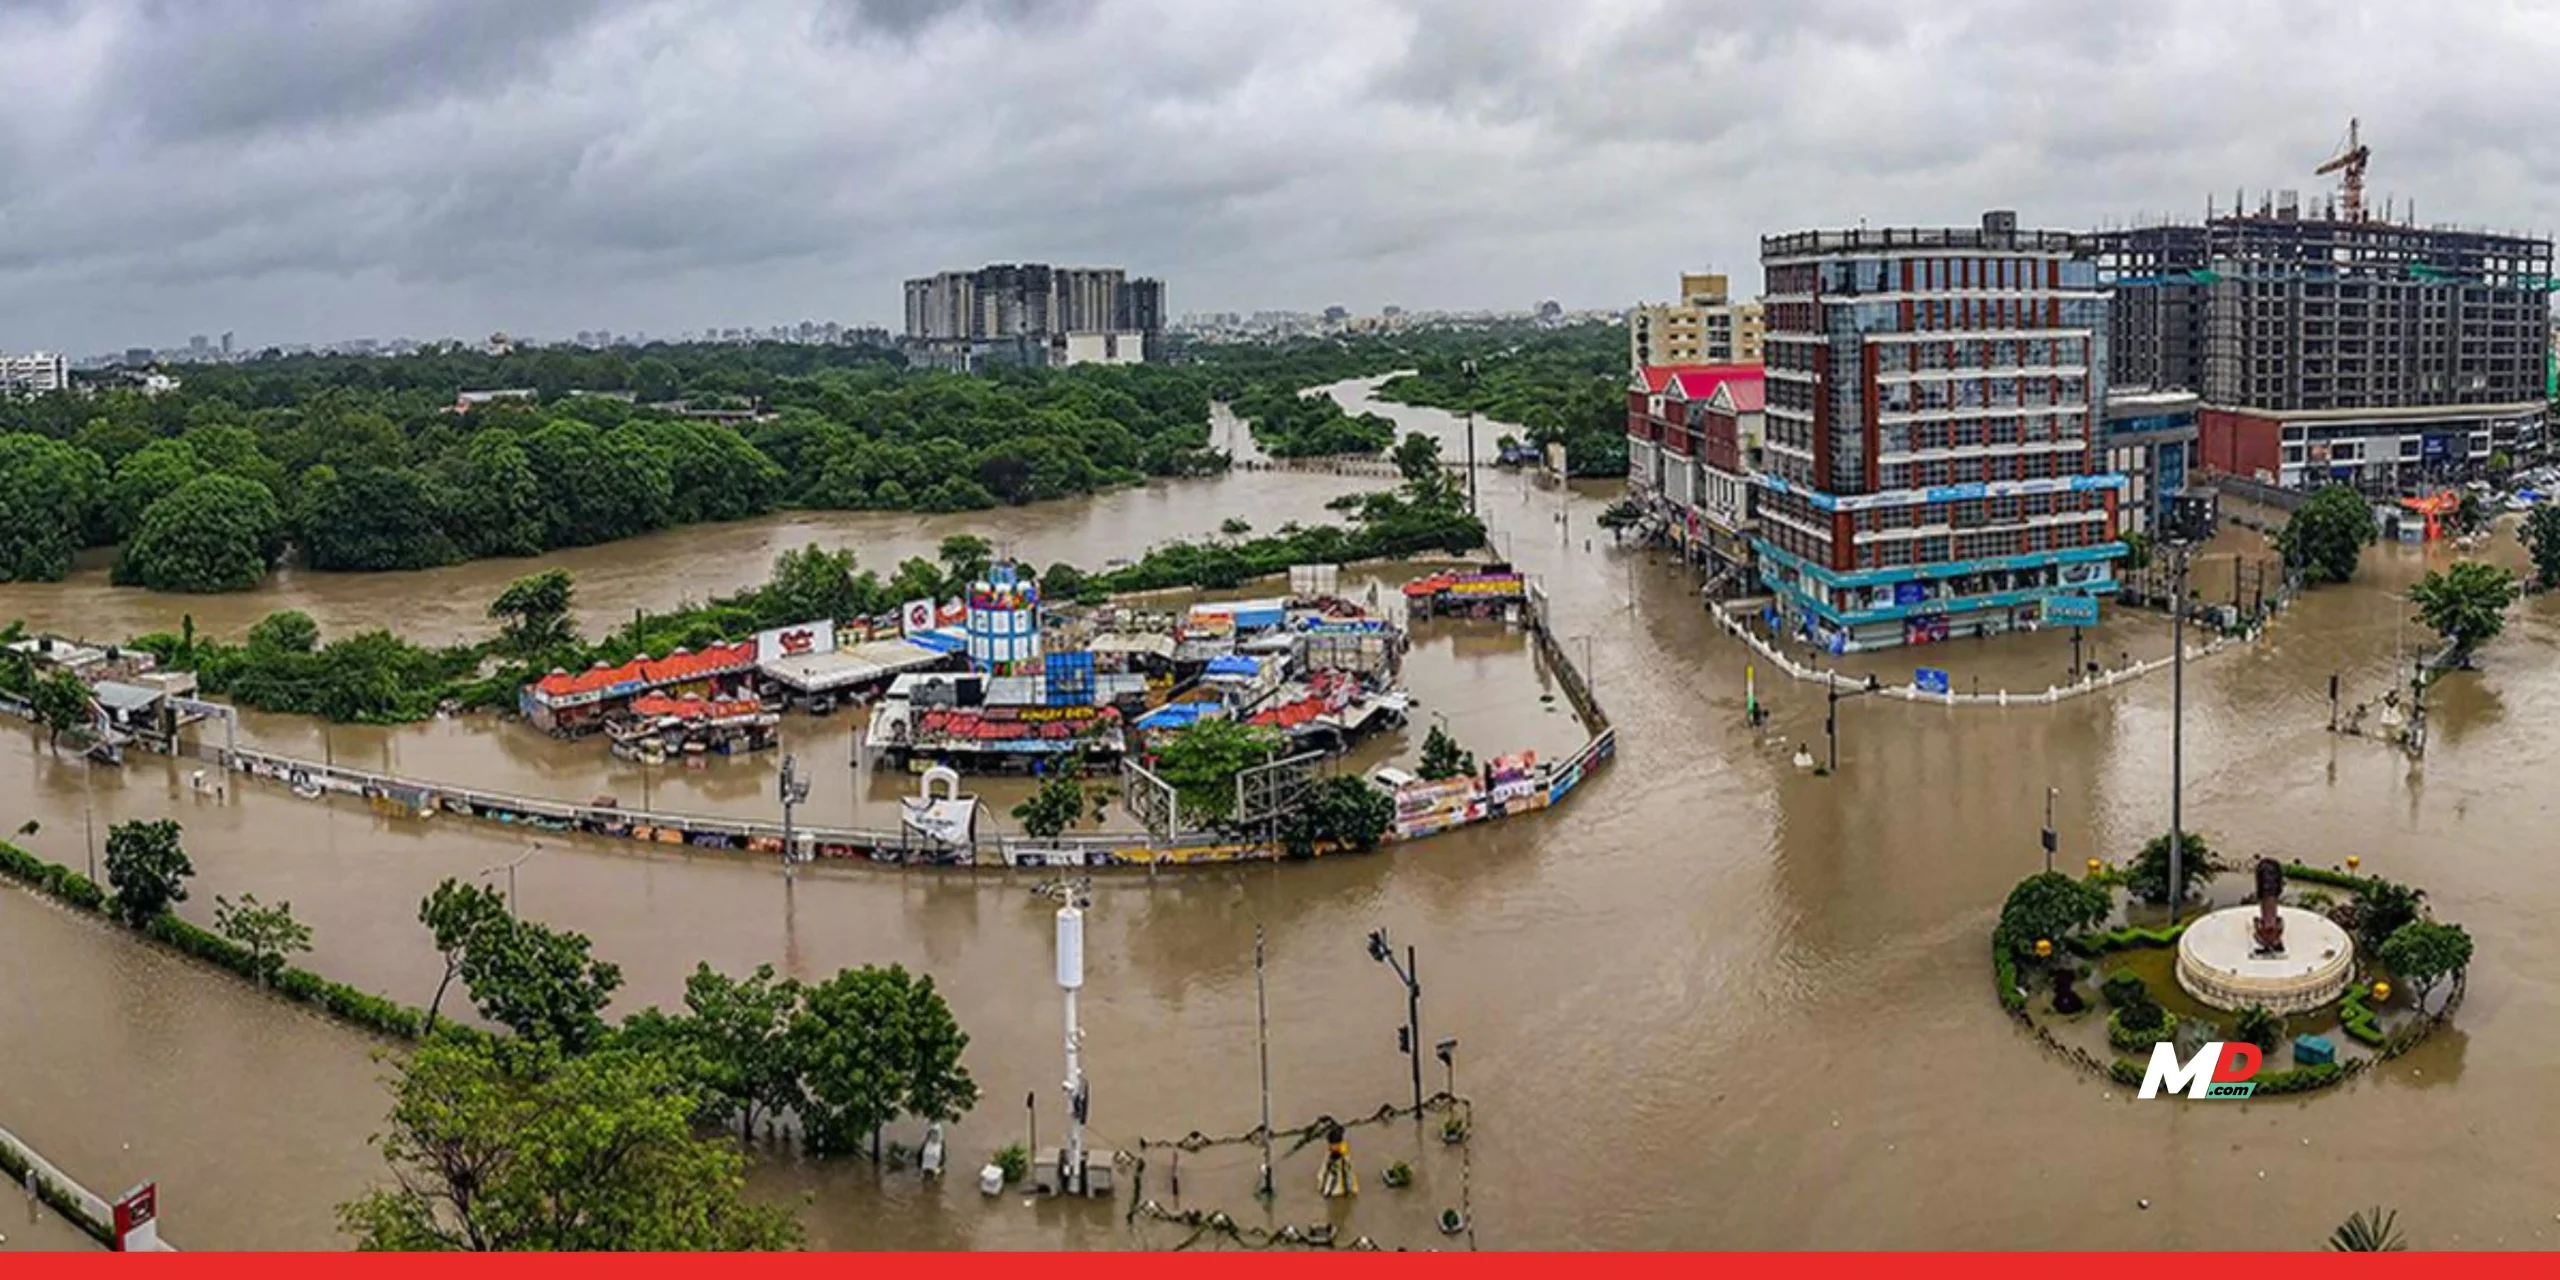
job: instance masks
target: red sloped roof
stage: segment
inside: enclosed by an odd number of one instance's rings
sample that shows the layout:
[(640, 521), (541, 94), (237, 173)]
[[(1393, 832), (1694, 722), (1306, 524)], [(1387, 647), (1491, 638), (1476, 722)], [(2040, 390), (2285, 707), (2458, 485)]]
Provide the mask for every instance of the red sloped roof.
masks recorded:
[(1727, 379), (1720, 390), (1730, 399), (1734, 412), (1738, 414), (1763, 412), (1765, 408), (1765, 377), (1753, 376), (1748, 378), (1738, 377)]
[(745, 670), (755, 665), (756, 649), (753, 640), (727, 645), (713, 645), (697, 653), (678, 653), (662, 659), (637, 658), (619, 665), (572, 673), (558, 671), (545, 676), (533, 685), (537, 695), (554, 700), (634, 682), (647, 686), (660, 686)]
[(1719, 365), (1687, 367), (1677, 370), (1669, 382), (1669, 393), (1689, 401), (1703, 402), (1711, 398), (1719, 386), (1736, 381), (1746, 381), (1758, 386), (1764, 376), (1764, 366), (1757, 364), (1725, 364)]

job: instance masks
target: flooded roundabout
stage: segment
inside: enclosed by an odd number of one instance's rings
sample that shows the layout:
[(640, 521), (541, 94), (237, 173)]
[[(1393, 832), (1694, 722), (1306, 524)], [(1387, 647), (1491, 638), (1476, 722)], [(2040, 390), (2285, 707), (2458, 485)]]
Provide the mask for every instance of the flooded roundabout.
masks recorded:
[[(2560, 1083), (2560, 938), (2534, 923), (2560, 907), (2560, 884), (2541, 869), (2560, 747), (2560, 602), (2528, 600), (2472, 672), (2430, 690), (2433, 741), (2421, 764), (2375, 741), (2326, 733), (2330, 674), (2362, 701), (2399, 679), (2419, 638), (2397, 596), (2442, 549), (2375, 548), (2356, 584), (2305, 595), (2262, 638), (2187, 669), (2185, 824), (2236, 859), (2339, 864), (2426, 887), (2431, 907), (2478, 939), (2461, 1015), (2413, 1050), (2320, 1093), (2213, 1104), (2133, 1100), (2124, 1085), (2066, 1069), (2010, 1023), (1984, 974), (1984, 943), (2013, 884), (2038, 869), (2049, 792), (2064, 866), (2123, 861), (2168, 826), (2170, 682), (2151, 677), (2049, 706), (1842, 705), (1836, 773), (1796, 768), (1794, 746), (1824, 737), (1820, 686), (1778, 680), (1706, 612), (1680, 568), (1592, 532), (1614, 485), (1553, 489), (1488, 472), (1481, 499), (1500, 546), (1541, 584), (1618, 731), (1618, 759), (1566, 807), (1355, 858), (1096, 876), (1085, 920), (1084, 1055), (1095, 1147), (1252, 1130), (1260, 1112), (1254, 939), (1263, 934), (1274, 1120), (1359, 1119), (1408, 1096), (1403, 985), (1363, 945), (1381, 927), (1418, 957), (1423, 1036), (1458, 1040), (1449, 1073), (1475, 1116), (1462, 1148), (1407, 1120), (1350, 1130), (1364, 1189), (1342, 1226), (1388, 1246), (1447, 1247), (1433, 1219), (1463, 1195), (1481, 1248), (2311, 1248), (2351, 1209), (2385, 1203), (2422, 1247), (2530, 1247), (2560, 1240), (2560, 1124), (2542, 1103)], [(386, 1045), (13, 888), (0, 893), (0, 1122), (101, 1190), (158, 1180), (168, 1238), (190, 1248), (341, 1247), (332, 1208), (383, 1174), (365, 1138), (383, 1128)], [(1025, 1136), (1027, 1096), (1046, 1142), (1060, 1125), (1052, 912), (1030, 872), (951, 872), (815, 863), (786, 878), (770, 860), (561, 838), (519, 868), (521, 912), (586, 934), (627, 976), (617, 1010), (675, 1001), (695, 963), (813, 976), (890, 961), (932, 974), (966, 1031), (981, 1102), (949, 1135), (955, 1168)], [(416, 910), (428, 888), (520, 858), (523, 833), (471, 822), (410, 823), (256, 784), (202, 796), (167, 759), (94, 770), (13, 728), (0, 748), (0, 819), (42, 857), (81, 866), (88, 832), (128, 818), (178, 818), (198, 873), (185, 915), (208, 920), (217, 894), (288, 900), (316, 933), (310, 969), (420, 1004), (442, 971)], [(776, 551), (818, 537), (883, 568), (969, 526), (1036, 556), (1093, 564), (1248, 513), (1259, 524), (1321, 519), (1326, 498), (1377, 480), (1266, 470), (970, 518), (798, 513), (561, 554), (592, 620), (757, 580)], [(1101, 1205), (980, 1197), (972, 1181), (804, 1160), (774, 1146), (755, 1165), (758, 1194), (795, 1205), (815, 1247), (1172, 1247), (1194, 1231)], [(294, 575), (250, 596), (181, 599), (107, 588), (97, 572), (57, 586), (0, 587), (0, 615), (93, 636), (169, 628), (183, 610), (222, 635), (275, 608), (305, 608), (326, 628), (393, 622), (425, 639), (475, 633), (482, 604), (527, 564), (504, 561), (379, 579)], [(384, 730), (250, 717), (254, 742), (451, 781), (571, 797), (641, 788), (600, 750), (473, 718)], [(1417, 633), (1416, 693), (1477, 751), (1572, 741), (1571, 720), (1538, 694), (1524, 637), (1483, 629)], [(1329, 1221), (1315, 1190), (1324, 1150), (1283, 1146), (1275, 1205), (1251, 1198), (1259, 1148), (1215, 1145), (1149, 1160), (1148, 1197), (1260, 1227)], [(845, 718), (785, 720), (818, 783), (810, 808), (854, 815), (907, 783), (861, 776)], [(2066, 638), (2054, 632), (1944, 648), (1925, 662), (1990, 687), (2043, 687), (2072, 660)], [(708, 810), (753, 813), (771, 793), (770, 761), (654, 780)], [(1458, 431), (1440, 412), (1378, 406), (1418, 430)], [(1412, 1163), (1413, 1189), (1375, 1185), (1392, 1160)], [(1747, 668), (1769, 721), (1745, 724)]]

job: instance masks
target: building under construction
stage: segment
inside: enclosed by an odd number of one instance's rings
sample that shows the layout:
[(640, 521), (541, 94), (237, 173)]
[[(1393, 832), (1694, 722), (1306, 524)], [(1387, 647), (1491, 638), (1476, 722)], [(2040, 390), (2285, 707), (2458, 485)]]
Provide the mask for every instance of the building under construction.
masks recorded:
[(2102, 233), (2098, 238), (2104, 275), (2113, 288), (2111, 378), (2117, 386), (2194, 390), (2204, 398), (2202, 461), (2207, 468), (2293, 486), (2338, 481), (2376, 492), (2399, 492), (2465, 477), (2500, 452), (2515, 458), (2540, 452), (2547, 390), (2553, 242), (2545, 238), (2409, 225), (2371, 216), (2361, 197), (2365, 149), (2352, 130), (2347, 150), (2320, 171), (2346, 171), (2345, 195), (2306, 209), (2294, 192), (2263, 198), (2255, 211), (2208, 217), (2203, 225), (2165, 225)]

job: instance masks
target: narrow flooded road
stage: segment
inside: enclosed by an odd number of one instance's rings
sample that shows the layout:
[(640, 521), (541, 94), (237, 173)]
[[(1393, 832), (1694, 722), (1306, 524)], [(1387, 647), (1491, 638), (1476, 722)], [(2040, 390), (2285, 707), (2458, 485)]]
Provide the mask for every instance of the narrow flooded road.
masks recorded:
[[(2417, 883), (2480, 944), (2460, 1021), (2419, 1051), (2328, 1095), (2223, 1106), (2137, 1102), (2050, 1059), (2010, 1029), (1988, 991), (1986, 931), (2010, 884), (2036, 867), (2045, 788), (2059, 787), (2062, 857), (2124, 857), (2167, 824), (2170, 683), (2162, 677), (2046, 709), (1946, 709), (1875, 700), (1843, 706), (1839, 776), (1795, 771), (1786, 742), (1821, 738), (1819, 689), (1762, 679), (1766, 736), (1742, 726), (1745, 649), (1718, 631), (1680, 568), (1592, 531), (1613, 483), (1559, 490), (1488, 472), (1481, 501), (1511, 555), (1543, 580), (1620, 730), (1620, 759), (1564, 809), (1362, 859), (1098, 881), (1083, 1007), (1097, 1141), (1249, 1130), (1258, 1114), (1252, 935), (1266, 926), (1276, 1116), (1364, 1115), (1409, 1089), (1395, 1040), (1403, 992), (1361, 946), (1372, 927), (1419, 948), (1425, 1037), (1458, 1037), (1457, 1084), (1478, 1103), (1471, 1191), (1484, 1247), (2312, 1248), (2351, 1209), (2389, 1204), (2421, 1247), (2522, 1247), (2560, 1243), (2560, 1124), (2543, 1104), (2560, 1082), (2560, 940), (2540, 923), (2560, 905), (2560, 885), (2532, 864), (2552, 820), (2560, 602), (2528, 601), (2483, 664), (2431, 690), (2436, 743), (2420, 768), (2381, 744), (2325, 734), (2327, 675), (2342, 671), (2352, 700), (2376, 698), (2421, 640), (2392, 596), (2446, 549), (2376, 548), (2358, 585), (2307, 595), (2264, 640), (2187, 670), (2187, 822), (2230, 853), (2341, 861)], [(0, 926), (0, 1120), (100, 1185), (160, 1178), (171, 1238), (197, 1248), (336, 1245), (329, 1209), (378, 1174), (365, 1140), (385, 1109), (369, 1041), (9, 891)], [(1019, 879), (821, 866), (787, 879), (763, 863), (561, 840), (518, 873), (524, 912), (587, 933), (628, 975), (625, 1005), (673, 1000), (695, 961), (821, 976), (843, 965), (895, 961), (932, 971), (968, 1032), (982, 1103), (951, 1135), (955, 1170), (1022, 1136), (1026, 1093), (1055, 1141), (1058, 1002), (1049, 978), (1050, 914)], [(250, 598), (176, 599), (74, 584), (0, 588), (0, 614), (93, 633), (172, 627), (184, 609), (218, 632), (291, 604), (335, 626), (397, 622), (467, 634), (504, 580), (555, 561), (576, 569), (590, 619), (759, 579), (773, 551), (829, 529), (878, 568), (972, 526), (1033, 559), (1094, 564), (1241, 514), (1259, 525), (1320, 517), (1327, 495), (1373, 482), (1266, 471), (978, 517), (786, 516), (546, 558), (371, 580), (298, 575)], [(180, 817), (200, 876), (186, 914), (204, 920), (220, 892), (289, 900), (316, 929), (315, 970), (423, 1002), (438, 970), (413, 913), (427, 888), (516, 856), (512, 832), (459, 822), (404, 824), (247, 785), (219, 804), (190, 795), (165, 760), (91, 774), (15, 730), (0, 745), (0, 822), (41, 821), (30, 847), (80, 864), (85, 818)], [(1100, 1208), (981, 1200), (971, 1186), (777, 1158), (758, 1170), (759, 1189), (798, 1198), (814, 1243), (837, 1248), (1173, 1244)], [(636, 796), (636, 785), (517, 727), (455, 722), (336, 742), (436, 777), (460, 771)], [(1480, 754), (1552, 732), (1548, 707), (1515, 677), (1513, 637), (1453, 636), (1451, 673), (1424, 694)], [(1421, 1248), (1455, 1173), (1430, 1161), (1413, 1193), (1375, 1187), (1376, 1167), (1413, 1142), (1362, 1130), (1360, 1231)], [(2034, 674), (2067, 661), (2067, 639), (2053, 632), (1883, 661)], [(1186, 1160), (1185, 1203), (1253, 1220), (1250, 1153)], [(703, 804), (753, 804), (766, 776), (685, 779)], [(1315, 1221), (1312, 1164), (1285, 1165), (1282, 1221)], [(813, 726), (810, 753), (843, 770), (841, 718)], [(1377, 404), (1405, 424), (1455, 437), (1448, 414)]]

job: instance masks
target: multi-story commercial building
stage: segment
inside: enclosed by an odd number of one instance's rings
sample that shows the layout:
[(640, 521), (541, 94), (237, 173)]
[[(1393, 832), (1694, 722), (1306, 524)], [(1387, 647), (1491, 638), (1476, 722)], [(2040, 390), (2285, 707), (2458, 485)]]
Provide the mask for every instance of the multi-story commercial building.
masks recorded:
[(2092, 242), (2075, 234), (2018, 230), (2014, 214), (1991, 212), (1979, 228), (1819, 231), (1763, 238), (1768, 313), (1766, 435), (1757, 499), (1756, 565), (1790, 632), (1842, 652), (2037, 625), (2054, 596), (2101, 596), (2115, 591), (2116, 497), (2126, 480), (2105, 468), (2100, 437), (2108, 364), (2108, 313)]
[(2126, 485), (2116, 506), (2120, 533), (2151, 535), (2167, 512), (2170, 497), (2186, 487), (2188, 475), (2195, 462), (2199, 435), (2200, 398), (2192, 391), (2155, 391), (2148, 388), (2114, 388), (2106, 395), (2105, 442), (2107, 470), (2126, 476)]
[(2290, 198), (2250, 214), (2211, 218), (2202, 226), (2161, 226), (2106, 233), (2099, 237), (2118, 335), (2111, 371), (2119, 382), (2192, 390), (2201, 396), (2202, 461), (2208, 468), (2289, 486), (2344, 482), (2377, 494), (2398, 494), (2466, 478), (2503, 452), (2513, 459), (2541, 452), (2549, 387), (2548, 291), (2555, 256), (2549, 239), (2401, 225), (2326, 209), (2306, 211)]
[(1165, 316), (1163, 283), (1152, 279), (1129, 279), (1122, 268), (1056, 268), (1045, 264), (996, 264), (973, 271), (952, 271), (906, 281), (906, 343), (910, 359), (937, 367), (971, 370), (992, 364), (1063, 364), (1080, 362), (1082, 352), (1124, 363), (1141, 356), (1121, 357), (1122, 349), (1141, 354), (1159, 349)]
[(38, 352), (21, 355), (0, 354), (0, 394), (23, 395), (39, 395), (69, 390), (70, 384), (68, 360), (60, 354)]
[(1764, 313), (1760, 303), (1732, 301), (1725, 274), (1684, 273), (1681, 278), (1681, 299), (1675, 303), (1638, 305), (1627, 313), (1631, 369), (1724, 364), (1756, 364), (1762, 360)]
[(1629, 385), (1629, 493), (1664, 525), (1686, 558), (1715, 570), (1710, 584), (1740, 585), (1753, 561), (1749, 541), (1754, 530), (1751, 479), (1762, 459), (1764, 389), (1763, 370), (1757, 364), (1638, 369)]

